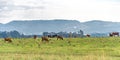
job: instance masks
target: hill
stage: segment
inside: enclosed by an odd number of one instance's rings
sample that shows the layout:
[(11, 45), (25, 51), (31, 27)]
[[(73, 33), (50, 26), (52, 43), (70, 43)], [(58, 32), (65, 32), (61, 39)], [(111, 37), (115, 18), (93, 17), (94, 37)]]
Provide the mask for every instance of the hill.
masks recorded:
[(82, 30), (86, 33), (97, 33), (95, 32), (103, 33), (115, 31), (118, 31), (119, 33), (120, 27), (119, 29), (120, 23), (120, 22), (112, 22), (104, 21), (96, 20), (84, 22), (80, 22), (76, 20), (62, 20), (58, 19), (60, 20), (39, 20), (23, 21), (12, 21), (8, 23), (4, 24), (0, 24), (0, 31), (9, 31), (16, 30), (20, 32), (20, 33), (29, 34), (41, 34), (43, 32), (58, 32), (62, 31), (71, 32), (75, 32), (81, 30)]

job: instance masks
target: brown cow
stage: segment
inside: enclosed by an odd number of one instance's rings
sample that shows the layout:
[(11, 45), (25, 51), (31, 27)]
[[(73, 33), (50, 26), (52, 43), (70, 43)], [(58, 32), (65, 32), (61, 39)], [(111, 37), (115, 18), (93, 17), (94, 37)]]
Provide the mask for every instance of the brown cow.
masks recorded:
[(45, 41), (49, 42), (48, 37), (44, 36), (42, 37), (40, 38), (42, 38), (42, 42)]
[(90, 37), (89, 33), (88, 35), (87, 33), (86, 37)]
[(10, 38), (4, 38), (4, 41), (12, 42), (12, 39)]
[(110, 37), (115, 36), (119, 36), (119, 32), (111, 32), (113, 33), (109, 33), (109, 35)]
[(34, 35), (33, 38), (36, 39), (37, 39), (37, 35)]
[(63, 37), (61, 36), (57, 36), (57, 41), (58, 39), (63, 40)]

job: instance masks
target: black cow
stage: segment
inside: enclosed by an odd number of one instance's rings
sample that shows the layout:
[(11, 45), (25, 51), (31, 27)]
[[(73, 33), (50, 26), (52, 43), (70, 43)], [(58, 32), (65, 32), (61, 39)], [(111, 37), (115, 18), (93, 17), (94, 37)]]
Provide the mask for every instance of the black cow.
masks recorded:
[(57, 36), (57, 41), (58, 39), (63, 40), (63, 37), (61, 36)]

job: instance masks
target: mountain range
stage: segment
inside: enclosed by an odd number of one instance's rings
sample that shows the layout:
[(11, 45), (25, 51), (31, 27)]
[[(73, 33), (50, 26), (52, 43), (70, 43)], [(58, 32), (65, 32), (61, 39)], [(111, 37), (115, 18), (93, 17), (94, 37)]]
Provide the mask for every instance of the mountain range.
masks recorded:
[(44, 32), (61, 32), (59, 31), (68, 32), (76, 32), (80, 30), (81, 30), (85, 33), (87, 34), (88, 33), (107, 33), (116, 31), (114, 32), (120, 32), (120, 27), (119, 29), (120, 25), (120, 22), (113, 22), (107, 21), (95, 20), (84, 22), (80, 22), (76, 20), (69, 20), (57, 19), (55, 20), (37, 20), (25, 21), (27, 20), (23, 21), (19, 21), (15, 20), (17, 21), (12, 21), (8, 23), (4, 24), (0, 24), (0, 31), (10, 31), (15, 30), (19, 31), (19, 32), (27, 35), (32, 34), (42, 34)]

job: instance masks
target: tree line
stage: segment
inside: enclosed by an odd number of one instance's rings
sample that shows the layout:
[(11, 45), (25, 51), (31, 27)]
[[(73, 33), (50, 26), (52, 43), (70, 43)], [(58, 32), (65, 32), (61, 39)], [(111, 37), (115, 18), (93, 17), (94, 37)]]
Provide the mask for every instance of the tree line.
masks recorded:
[[(25, 35), (15, 30), (13, 31), (8, 31), (10, 32), (6, 31), (0, 32), (0, 38), (8, 38), (6, 37), (15, 38), (30, 38), (34, 36), (35, 35)], [(37, 35), (38, 37), (42, 35)]]
[(17, 38), (24, 37), (24, 34), (20, 34), (18, 31), (14, 30), (15, 31), (11, 31), (7, 32), (7, 31), (0, 32), (0, 38), (4, 38), (8, 37)]
[[(77, 32), (68, 32), (70, 33), (66, 32), (61, 32), (55, 33), (57, 32), (43, 32), (43, 34), (41, 35), (35, 35), (38, 37), (44, 36), (53, 35), (57, 34), (67, 38), (68, 37), (83, 37), (84, 35), (83, 31), (81, 30)], [(0, 38), (4, 38), (8, 37), (15, 38), (29, 38), (35, 36), (33, 35), (25, 35), (15, 30), (13, 31), (8, 31), (10, 32), (6, 31), (0, 31)]]

